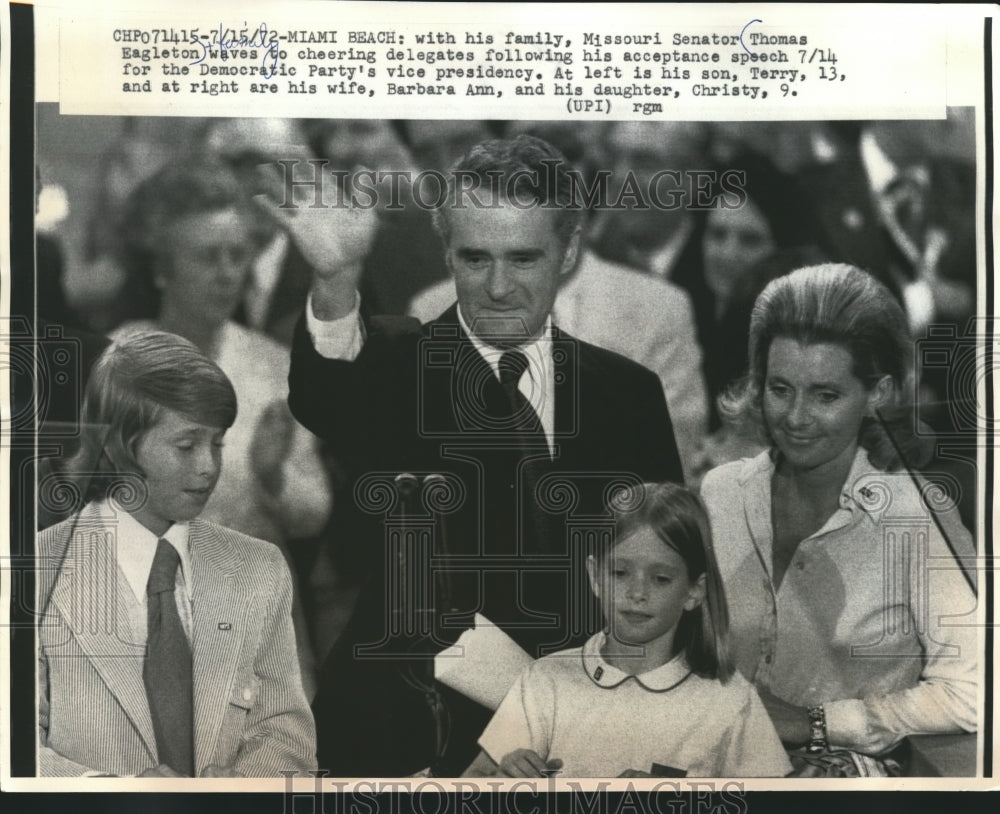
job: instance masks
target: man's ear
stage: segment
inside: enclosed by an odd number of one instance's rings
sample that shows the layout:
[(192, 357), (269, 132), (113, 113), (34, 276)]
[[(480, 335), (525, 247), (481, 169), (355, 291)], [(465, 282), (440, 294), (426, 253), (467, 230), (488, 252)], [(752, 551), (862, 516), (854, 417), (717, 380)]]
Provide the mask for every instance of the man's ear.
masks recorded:
[(895, 385), (891, 376), (887, 374), (881, 377), (870, 390), (868, 398), (868, 411), (872, 413), (886, 406), (891, 404), (895, 391)]
[(706, 592), (706, 576), (703, 572), (696, 580), (689, 591), (688, 596), (684, 604), (684, 609), (688, 611), (693, 610), (701, 605), (705, 598)]
[(560, 275), (564, 276), (573, 271), (576, 267), (579, 256), (580, 245), (582, 237), (582, 228), (578, 226), (574, 231), (566, 245), (563, 259), (560, 270)]
[(601, 598), (601, 592), (599, 566), (593, 555), (588, 555), (586, 562), (587, 571), (591, 588), (596, 597)]

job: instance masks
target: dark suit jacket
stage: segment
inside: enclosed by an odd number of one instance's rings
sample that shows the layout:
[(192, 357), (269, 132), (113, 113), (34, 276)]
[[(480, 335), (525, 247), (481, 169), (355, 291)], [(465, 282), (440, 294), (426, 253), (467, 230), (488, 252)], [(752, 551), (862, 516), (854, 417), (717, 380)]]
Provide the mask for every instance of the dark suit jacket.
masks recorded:
[[(369, 321), (366, 344), (355, 362), (326, 360), (315, 352), (302, 320), (295, 334), (290, 375), (290, 406), (298, 421), (327, 441), (349, 474), (352, 492), (337, 504), (342, 517), (353, 513), (354, 522), (341, 527), (370, 577), (345, 634), (327, 662), (315, 707), (320, 735), (320, 765), (342, 774), (417, 772), (431, 761), (433, 733), (421, 697), (414, 704), (394, 696), (383, 666), (407, 646), (433, 652), (456, 639), (477, 610), (504, 629), (534, 657), (579, 643), (600, 624), (582, 568), (586, 557), (610, 530), (604, 506), (612, 483), (683, 479), (663, 391), (655, 374), (622, 357), (554, 331), (556, 456), (550, 461), (544, 444), (537, 446), (529, 464), (524, 448), (503, 429), (504, 396), (495, 376), (460, 329), (455, 308), (421, 328), (415, 320)], [(442, 489), (428, 490), (410, 525), (428, 530), (423, 557), (410, 548), (405, 568), (423, 573), (422, 581), (399, 576), (396, 552), (399, 510), (391, 496), (393, 476), (400, 473), (444, 475)], [(450, 771), (461, 771), (474, 755), (475, 739), (487, 716), (468, 710), (461, 699), (453, 699)], [(398, 586), (408, 581), (419, 606), (421, 585), (428, 586), (433, 623), (410, 636), (397, 613), (405, 601)], [(324, 736), (327, 728), (343, 733), (345, 718), (360, 714), (361, 737), (352, 736), (348, 749)], [(378, 702), (357, 702), (377, 692)]]
[[(870, 272), (898, 295), (903, 281), (913, 278), (912, 269), (882, 226), (863, 164), (858, 156), (849, 156), (835, 163), (802, 168), (800, 176), (801, 184), (812, 196), (826, 242), (825, 248), (833, 261), (852, 263)], [(928, 161), (931, 194), (928, 204), (928, 223), (944, 230), (949, 243), (939, 263), (939, 273), (946, 279), (967, 284), (975, 291), (975, 174), (973, 168), (955, 160), (936, 159)]]

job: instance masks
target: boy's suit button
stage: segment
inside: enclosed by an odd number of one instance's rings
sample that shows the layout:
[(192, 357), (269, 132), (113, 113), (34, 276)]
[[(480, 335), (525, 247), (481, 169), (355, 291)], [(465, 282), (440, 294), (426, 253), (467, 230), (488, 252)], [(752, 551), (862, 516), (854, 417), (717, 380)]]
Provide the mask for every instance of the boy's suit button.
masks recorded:
[(238, 678), (233, 684), (230, 699), (230, 703), (247, 710), (251, 709), (256, 702), (259, 696), (260, 684), (259, 680), (252, 676)]

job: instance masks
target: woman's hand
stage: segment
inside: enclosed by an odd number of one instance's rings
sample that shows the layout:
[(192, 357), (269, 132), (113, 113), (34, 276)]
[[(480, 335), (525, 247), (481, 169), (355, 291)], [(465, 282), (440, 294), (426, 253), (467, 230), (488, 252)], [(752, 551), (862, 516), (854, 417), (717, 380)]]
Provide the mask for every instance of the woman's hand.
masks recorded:
[(275, 498), (284, 488), (282, 467), (290, 452), (294, 427), (294, 420), (285, 402), (278, 400), (269, 405), (262, 413), (255, 430), (249, 453), (252, 471), (265, 494)]
[(509, 777), (543, 777), (562, 768), (563, 762), (558, 759), (544, 760), (535, 752), (529, 749), (518, 749), (504, 756), (499, 765), (498, 775)]
[(799, 746), (809, 741), (811, 734), (811, 729), (807, 708), (793, 705), (775, 696), (766, 689), (758, 688), (758, 693), (768, 713), (782, 743)]

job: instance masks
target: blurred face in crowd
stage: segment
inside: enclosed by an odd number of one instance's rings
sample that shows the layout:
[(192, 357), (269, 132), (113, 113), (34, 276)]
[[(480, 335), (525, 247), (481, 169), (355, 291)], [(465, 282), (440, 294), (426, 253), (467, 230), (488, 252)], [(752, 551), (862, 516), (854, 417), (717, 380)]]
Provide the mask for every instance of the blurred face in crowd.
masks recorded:
[(577, 234), (564, 246), (556, 231), (556, 215), (554, 211), (501, 202), (498, 206), (452, 209), (447, 212), (449, 237), (446, 252), (446, 262), (454, 277), (461, 314), (473, 333), (485, 342), (496, 346), (519, 345), (539, 335), (552, 308), (562, 277), (574, 268), (579, 239)]
[(473, 146), (490, 137), (489, 132), (483, 122), (476, 120), (437, 121), (433, 120), (411, 120), (406, 124), (410, 147), (418, 166), (422, 169), (446, 170), (467, 151)]
[[(618, 220), (624, 241), (641, 250), (653, 249), (666, 243), (687, 218), (686, 199), (681, 199), (679, 208), (668, 209), (656, 206), (650, 186), (655, 184), (655, 195), (666, 205), (674, 203), (680, 190), (689, 190), (684, 174), (688, 170), (704, 170), (707, 163), (701, 148), (702, 133), (701, 125), (689, 123), (664, 123), (618, 122), (611, 126), (606, 137), (606, 153), (614, 158), (613, 174), (609, 186), (610, 198), (616, 202), (623, 188), (630, 191), (635, 187), (624, 187), (630, 176), (641, 191), (641, 196), (651, 204), (648, 208), (637, 207), (629, 195), (621, 203), (628, 208)], [(679, 183), (676, 177), (657, 176), (664, 171), (681, 173)]]
[(250, 226), (245, 217), (235, 207), (217, 211), (188, 214), (173, 221), (163, 234), (164, 261), (155, 278), (163, 297), (162, 311), (182, 315), (188, 320), (196, 319), (206, 326), (219, 326), (231, 317), (243, 296), (254, 253)]
[(735, 209), (714, 208), (709, 212), (703, 245), (705, 281), (718, 301), (723, 302), (727, 301), (739, 280), (757, 263), (773, 252), (776, 246), (769, 224), (761, 211), (748, 197), (743, 206)]
[[(609, 151), (616, 159), (615, 176), (631, 171), (644, 189), (655, 174), (663, 169), (679, 169), (670, 165), (670, 152), (667, 146), (657, 133), (637, 122), (626, 122), (613, 125), (609, 138)], [(624, 180), (616, 176), (615, 181), (621, 184)]]
[(862, 420), (869, 408), (877, 407), (887, 395), (891, 386), (891, 379), (887, 375), (871, 389), (854, 374), (854, 359), (845, 347), (829, 343), (804, 344), (794, 339), (779, 336), (774, 339), (769, 350), (763, 396), (763, 409), (766, 426), (788, 465), (797, 470), (816, 470), (824, 467), (849, 468), (856, 452)]
[(400, 157), (405, 152), (390, 124), (383, 120), (341, 120), (331, 119), (326, 122), (324, 133), (322, 157), (328, 159), (334, 169), (351, 170), (358, 166), (374, 169), (396, 169), (400, 163)]

